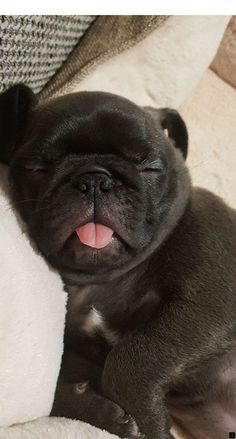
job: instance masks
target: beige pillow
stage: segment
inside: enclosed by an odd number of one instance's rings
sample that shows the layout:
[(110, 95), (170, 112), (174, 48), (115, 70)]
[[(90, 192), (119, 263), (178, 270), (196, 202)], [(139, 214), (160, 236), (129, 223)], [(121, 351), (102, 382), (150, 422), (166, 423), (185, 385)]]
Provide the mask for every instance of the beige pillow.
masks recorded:
[(219, 76), (224, 80), (230, 84), (231, 86), (236, 87), (236, 16), (233, 16), (227, 28), (223, 39), (211, 66), (212, 70)]

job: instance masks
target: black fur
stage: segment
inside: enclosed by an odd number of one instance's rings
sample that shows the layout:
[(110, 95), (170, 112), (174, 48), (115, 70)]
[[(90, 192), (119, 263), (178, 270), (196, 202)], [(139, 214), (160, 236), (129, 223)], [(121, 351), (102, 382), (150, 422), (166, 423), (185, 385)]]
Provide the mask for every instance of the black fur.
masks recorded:
[(31, 89), (21, 83), (20, 85), (9, 88), (6, 92), (1, 94), (0, 117), (1, 148), (0, 157), (2, 162), (9, 163), (10, 160), (14, 152), (15, 146), (17, 141), (20, 141), (21, 128), (28, 117), (28, 111), (37, 103), (37, 99)]
[[(184, 160), (187, 154), (188, 135), (184, 122), (175, 110), (142, 108), (119, 96), (98, 92), (74, 93), (37, 106), (31, 91), (22, 86), (17, 86), (0, 96), (1, 134), (3, 140), (0, 152), (1, 160), (9, 163), (12, 198), (40, 251), (51, 264), (59, 270), (69, 294), (64, 356), (52, 414), (82, 419), (123, 437), (138, 437), (140, 431), (149, 439), (167, 439), (172, 437), (170, 431), (171, 419), (176, 419), (198, 439), (227, 437), (229, 431), (236, 430), (235, 366), (236, 362), (235, 340), (236, 334), (236, 213), (214, 195), (202, 189), (193, 189)], [(115, 232), (113, 242), (101, 250), (91, 249), (80, 242), (75, 232), (75, 228), (91, 221), (111, 227)], [(90, 316), (100, 318), (100, 326), (91, 326)]]

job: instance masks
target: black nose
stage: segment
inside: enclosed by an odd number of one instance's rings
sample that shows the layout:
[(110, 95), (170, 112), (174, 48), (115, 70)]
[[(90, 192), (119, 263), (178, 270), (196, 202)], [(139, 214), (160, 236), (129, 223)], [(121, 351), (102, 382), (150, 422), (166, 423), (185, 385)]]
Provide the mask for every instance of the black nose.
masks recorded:
[(76, 187), (79, 191), (84, 192), (88, 192), (97, 191), (106, 192), (111, 190), (114, 185), (114, 181), (109, 171), (104, 168), (97, 166), (91, 166), (89, 167), (87, 166), (80, 169), (76, 174), (72, 181), (73, 187)]

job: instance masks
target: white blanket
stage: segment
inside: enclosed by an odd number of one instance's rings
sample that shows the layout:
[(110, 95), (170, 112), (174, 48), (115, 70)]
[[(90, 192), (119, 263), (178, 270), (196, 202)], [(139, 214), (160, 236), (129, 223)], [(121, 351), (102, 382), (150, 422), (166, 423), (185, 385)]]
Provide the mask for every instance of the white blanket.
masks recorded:
[(8, 425), (31, 420), (39, 416), (48, 415), (51, 409), (57, 376), (61, 360), (63, 345), (62, 341), (64, 326), (66, 295), (63, 291), (62, 283), (57, 273), (54, 273), (32, 247), (19, 220), (15, 215), (4, 189), (4, 182), (3, 175), (6, 171), (2, 165), (0, 171), (1, 178), (0, 193), (0, 293), (1, 300), (0, 309), (0, 425)]
[(91, 425), (78, 421), (61, 418), (53, 418), (43, 417), (25, 424), (12, 427), (8, 427), (0, 429), (0, 439), (113, 439), (117, 438), (117, 436), (112, 435), (104, 431), (91, 426)]

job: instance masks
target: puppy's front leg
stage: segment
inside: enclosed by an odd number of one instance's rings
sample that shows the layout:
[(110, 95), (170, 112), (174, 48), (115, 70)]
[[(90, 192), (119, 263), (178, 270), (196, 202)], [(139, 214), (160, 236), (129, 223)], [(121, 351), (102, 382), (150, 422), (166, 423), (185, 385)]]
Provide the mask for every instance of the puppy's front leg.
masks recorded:
[(140, 437), (136, 423), (130, 416), (126, 415), (123, 409), (116, 404), (100, 394), (101, 378), (102, 371), (100, 366), (81, 356), (76, 352), (68, 349), (64, 352), (60, 376), (57, 385), (53, 407), (51, 412), (51, 416), (64, 417), (80, 420), (91, 424), (102, 429), (104, 429), (120, 437), (131, 438), (136, 439)]
[(193, 366), (200, 361), (207, 360), (211, 355), (219, 350), (227, 341), (227, 331), (218, 323), (224, 320), (223, 308), (219, 306), (205, 307), (198, 307), (197, 302), (185, 300), (164, 306), (155, 319), (144, 328), (133, 332), (111, 351), (107, 358), (103, 375), (103, 391), (106, 397), (121, 405), (136, 421), (141, 431), (149, 439), (168, 439), (172, 437), (170, 430), (170, 420), (165, 401), (168, 392), (173, 384), (180, 381), (189, 366)]

